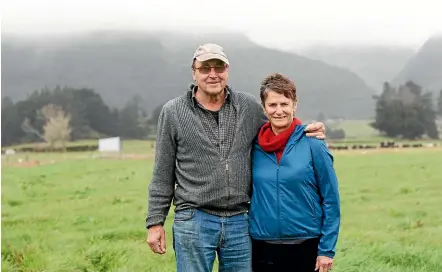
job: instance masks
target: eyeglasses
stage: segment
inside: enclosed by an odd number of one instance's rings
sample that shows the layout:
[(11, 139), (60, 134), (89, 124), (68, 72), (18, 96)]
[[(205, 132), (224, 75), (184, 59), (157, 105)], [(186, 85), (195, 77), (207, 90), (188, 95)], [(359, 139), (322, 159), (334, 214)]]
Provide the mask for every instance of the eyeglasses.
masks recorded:
[(194, 67), (194, 69), (196, 69), (200, 71), (200, 73), (205, 74), (209, 74), (211, 72), (212, 68), (214, 69), (215, 73), (222, 73), (226, 71), (226, 66), (224, 65), (220, 66), (216, 65), (218, 66), (210, 66)]

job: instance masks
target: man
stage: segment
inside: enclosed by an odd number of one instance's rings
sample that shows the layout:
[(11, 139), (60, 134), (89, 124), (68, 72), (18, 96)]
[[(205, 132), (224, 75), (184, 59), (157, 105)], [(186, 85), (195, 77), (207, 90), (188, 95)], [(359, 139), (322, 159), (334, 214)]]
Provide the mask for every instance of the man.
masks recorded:
[[(194, 83), (190, 87), (186, 94), (167, 102), (163, 107), (159, 117), (156, 144), (155, 164), (149, 190), (149, 204), (146, 226), (148, 230), (148, 243), (154, 253), (164, 254), (166, 250), (165, 233), (163, 226), (172, 201), (176, 207), (173, 228), (173, 246), (175, 251), (177, 271), (212, 271), (215, 256), (218, 255), (219, 271), (251, 271), (251, 244), (248, 231), (248, 208), (251, 192), (251, 152), (252, 144), (259, 129), (266, 121), (262, 108), (255, 98), (250, 94), (233, 91), (227, 84), (228, 77), (229, 61), (221, 46), (214, 44), (205, 44), (198, 47), (193, 57), (192, 72)], [(322, 123), (308, 125), (309, 135), (325, 139), (325, 129)]]

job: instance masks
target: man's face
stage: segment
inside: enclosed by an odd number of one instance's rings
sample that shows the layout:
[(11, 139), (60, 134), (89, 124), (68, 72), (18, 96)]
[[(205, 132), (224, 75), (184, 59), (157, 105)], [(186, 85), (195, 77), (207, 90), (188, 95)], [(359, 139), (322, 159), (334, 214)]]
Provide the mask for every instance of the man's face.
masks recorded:
[(193, 72), (193, 78), (198, 86), (198, 90), (202, 91), (209, 95), (216, 95), (221, 93), (224, 89), (227, 83), (228, 75), (228, 66), (223, 61), (214, 59), (202, 62), (195, 60)]

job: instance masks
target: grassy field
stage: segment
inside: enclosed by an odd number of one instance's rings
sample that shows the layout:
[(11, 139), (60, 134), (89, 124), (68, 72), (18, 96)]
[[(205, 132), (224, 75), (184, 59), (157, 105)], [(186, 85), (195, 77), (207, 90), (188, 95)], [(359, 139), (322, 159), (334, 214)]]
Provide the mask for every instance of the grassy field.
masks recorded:
[[(342, 140), (337, 140), (333, 141), (333, 142), (337, 143), (348, 144), (378, 144), (383, 141), (394, 141), (398, 143), (438, 143), (442, 144), (441, 140), (430, 139), (424, 135), (422, 139), (412, 141), (403, 139), (394, 139), (386, 137), (381, 136), (377, 130), (373, 129), (370, 125), (371, 120), (345, 120), (340, 122), (332, 123), (330, 128), (339, 129), (343, 129), (345, 132), (346, 138)], [(442, 134), (440, 136), (442, 139)], [(331, 142), (331, 140), (328, 141)]]
[[(167, 254), (162, 256), (152, 254), (145, 241), (144, 221), (147, 204), (147, 188), (153, 166), (151, 144), (145, 142), (125, 144), (125, 152), (143, 154), (147, 156), (117, 156), (113, 158), (99, 157), (96, 153), (52, 154), (27, 155), (26, 160), (34, 164), (17, 163), (24, 155), (16, 155), (2, 159), (2, 271), (174, 271), (174, 258), (171, 243), (171, 225), (173, 213), (169, 215), (166, 225), (167, 239)], [(342, 211), (342, 224), (334, 272), (427, 272), (442, 271), (442, 249), (440, 245), (442, 240), (442, 148), (429, 149), (348, 151), (335, 151), (336, 167), (340, 183)]]
[(335, 125), (335, 128), (343, 129), (347, 135), (345, 136), (350, 139), (371, 138), (375, 137), (374, 138), (378, 137), (379, 132), (372, 128), (369, 124), (372, 121), (364, 120), (345, 120)]

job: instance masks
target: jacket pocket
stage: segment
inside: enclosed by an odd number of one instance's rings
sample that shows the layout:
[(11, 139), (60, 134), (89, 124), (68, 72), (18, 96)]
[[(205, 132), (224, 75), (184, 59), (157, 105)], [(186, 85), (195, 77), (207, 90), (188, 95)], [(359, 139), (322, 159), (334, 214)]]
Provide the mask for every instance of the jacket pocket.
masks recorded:
[(303, 193), (306, 199), (308, 206), (308, 208), (312, 218), (316, 218), (316, 207), (315, 202), (318, 202), (314, 199), (313, 195), (316, 194), (310, 187), (307, 181), (304, 181), (305, 187), (304, 191)]
[(300, 185), (297, 190), (292, 190), (292, 194), (284, 195), (280, 197), (281, 209), (280, 216), (282, 238), (316, 237), (320, 232), (320, 226), (318, 223), (316, 206), (318, 205), (316, 196), (311, 188), (309, 188), (308, 181), (299, 181)]
[(249, 214), (249, 233), (252, 238), (260, 240), (264, 239), (273, 239), (278, 238), (278, 221), (277, 216), (274, 210), (267, 206), (258, 204), (257, 202), (257, 198), (252, 198), (251, 206)]

